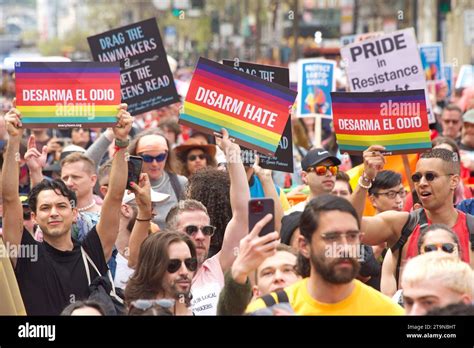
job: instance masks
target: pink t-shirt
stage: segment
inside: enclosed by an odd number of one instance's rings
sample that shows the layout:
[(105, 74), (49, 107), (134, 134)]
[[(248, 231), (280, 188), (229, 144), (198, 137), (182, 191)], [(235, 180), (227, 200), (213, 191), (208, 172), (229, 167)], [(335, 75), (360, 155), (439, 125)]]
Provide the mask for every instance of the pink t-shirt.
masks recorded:
[(216, 315), (217, 311), (217, 306), (220, 292), (224, 286), (224, 275), (219, 260), (218, 253), (205, 261), (196, 274), (192, 281), (191, 291), (193, 296), (191, 304), (194, 315)]

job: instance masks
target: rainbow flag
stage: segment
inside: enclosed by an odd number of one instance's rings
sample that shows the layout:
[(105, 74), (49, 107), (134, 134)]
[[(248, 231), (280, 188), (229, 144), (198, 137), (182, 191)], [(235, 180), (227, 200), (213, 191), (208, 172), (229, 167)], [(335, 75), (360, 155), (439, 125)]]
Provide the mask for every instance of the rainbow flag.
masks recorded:
[(120, 63), (76, 62), (17, 62), (15, 67), (16, 87), (16, 99), (17, 107), (22, 114), (22, 123), (28, 128), (56, 128), (79, 127), (108, 127), (116, 124), (117, 108), (121, 101), (120, 78)]
[(390, 155), (395, 154), (424, 152), (431, 149), (430, 135), (424, 90), (409, 90), (405, 91), (351, 93), (335, 92), (331, 93), (333, 109), (333, 122), (339, 148), (342, 153), (359, 154), (372, 145), (383, 145), (386, 149), (385, 154)]
[(295, 100), (297, 93), (289, 89), (247, 74), (204, 58), (200, 58), (194, 73), (184, 104), (184, 111), (180, 116), (179, 122), (208, 134), (220, 132), (222, 128), (226, 128), (237, 143), (265, 154), (273, 156), (280, 140), (289, 116), (289, 111)]

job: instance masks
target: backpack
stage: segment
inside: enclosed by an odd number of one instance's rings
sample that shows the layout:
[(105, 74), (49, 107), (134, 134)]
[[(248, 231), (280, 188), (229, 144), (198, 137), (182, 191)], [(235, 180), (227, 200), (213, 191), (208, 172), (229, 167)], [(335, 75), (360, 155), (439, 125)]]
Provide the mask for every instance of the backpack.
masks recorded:
[[(112, 277), (110, 269), (107, 272), (107, 276), (102, 276), (95, 264), (83, 248), (81, 246), (81, 252), (88, 280), (90, 293), (88, 299), (98, 302), (102, 305), (106, 315), (125, 315), (124, 295), (122, 289), (116, 289)], [(90, 264), (99, 276), (92, 281), (88, 264)]]
[[(428, 226), (427, 217), (424, 209), (421, 208), (414, 211), (410, 212), (408, 220), (402, 229), (400, 237), (396, 243), (390, 248), (393, 254), (395, 251), (400, 250), (399, 255), (397, 260), (396, 271), (396, 275), (397, 289), (398, 287), (399, 278), (400, 272), (401, 260), (402, 258), (401, 251), (403, 247), (406, 243), (409, 237), (413, 232), (418, 224), (420, 227), (420, 231)], [(469, 239), (471, 243), (471, 250), (474, 250), (474, 216), (466, 213), (466, 221), (469, 233)]]

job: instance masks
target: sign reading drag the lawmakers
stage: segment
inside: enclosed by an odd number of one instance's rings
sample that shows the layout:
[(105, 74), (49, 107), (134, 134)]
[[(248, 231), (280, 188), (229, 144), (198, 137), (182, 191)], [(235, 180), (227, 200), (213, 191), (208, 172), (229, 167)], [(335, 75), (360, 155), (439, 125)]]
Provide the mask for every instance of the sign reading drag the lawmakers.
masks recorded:
[(330, 118), (332, 114), (331, 101), (331, 97), (330, 93), (335, 90), (335, 79), (334, 72), (336, 61), (321, 59), (315, 59), (311, 58), (298, 60), (298, 93), (297, 116), (300, 117), (320, 115)]
[(448, 96), (449, 97), (452, 95), (454, 86), (454, 74), (453, 65), (451, 64), (443, 64), (443, 69), (444, 77), (446, 81), (448, 89), (447, 97)]
[(431, 144), (424, 89), (416, 90), (388, 92), (374, 92), (370, 93), (362, 92), (349, 93), (345, 92), (336, 92), (332, 93), (333, 108), (334, 112), (333, 121), (337, 140), (341, 153), (346, 152), (359, 155), (370, 146), (375, 144), (382, 145), (386, 148), (385, 154), (390, 155), (394, 154), (423, 152), (431, 149)]
[(296, 97), (296, 92), (281, 86), (201, 57), (198, 62), (191, 81), (184, 105), (184, 110), (180, 117), (179, 122), (208, 134), (213, 134), (225, 127), (229, 132), (230, 136), (236, 140), (239, 144), (270, 156), (274, 155), (289, 117), (289, 113)]
[[(402, 91), (426, 88), (426, 83), (417, 44), (415, 33), (413, 27), (359, 42), (357, 42), (341, 48), (341, 55), (345, 64), (349, 85), (350, 92), (370, 92), (393, 91)], [(430, 123), (435, 122), (434, 114), (429, 112), (429, 119)], [(430, 108), (430, 104), (426, 94), (426, 98), (427, 107)]]
[[(257, 152), (260, 160), (259, 164), (262, 168), (292, 173), (294, 169), (293, 166), (293, 149), (291, 127), (291, 118), (288, 118), (286, 125), (277, 149), (274, 156), (268, 156)], [(267, 81), (276, 83), (284, 87), (289, 88), (289, 69), (275, 66), (263, 65), (245, 62), (237, 60), (223, 60), (223, 65), (232, 67), (236, 70), (255, 76), (259, 77)], [(241, 153), (244, 165), (253, 165), (255, 158), (255, 151), (242, 146)]]
[(120, 101), (120, 67), (118, 63), (74, 62), (17, 62), (15, 66), (16, 86), (16, 104), (22, 115), (22, 123), (28, 128), (109, 127), (115, 125), (117, 121), (116, 117)]
[(147, 20), (139, 22), (93, 36), (87, 38), (94, 61), (111, 62), (119, 61), (121, 68), (121, 87), (122, 101), (128, 104), (128, 110), (132, 115), (136, 115), (154, 109), (178, 102), (179, 98), (174, 82), (155, 17)]
[(442, 49), (442, 45), (441, 41), (436, 43), (426, 44), (420, 44), (419, 47), (420, 56), (423, 69), (425, 76), (426, 82), (436, 82), (444, 79), (444, 74), (442, 67), (443, 60)]

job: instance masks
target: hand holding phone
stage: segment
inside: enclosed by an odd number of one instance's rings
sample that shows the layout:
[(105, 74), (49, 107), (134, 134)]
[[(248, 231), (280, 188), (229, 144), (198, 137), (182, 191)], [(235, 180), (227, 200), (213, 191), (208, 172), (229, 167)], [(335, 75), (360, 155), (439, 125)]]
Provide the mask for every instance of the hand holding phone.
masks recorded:
[(272, 198), (259, 198), (257, 199), (251, 199), (249, 202), (249, 233), (253, 229), (257, 222), (264, 218), (268, 214), (272, 214), (272, 218), (270, 222), (268, 222), (259, 234), (259, 236), (263, 236), (267, 234), (275, 231), (275, 223), (274, 218), (275, 214), (274, 209), (274, 202)]
[(143, 160), (141, 157), (137, 156), (129, 156), (128, 165), (128, 174), (126, 190), (127, 189), (131, 190), (132, 189), (130, 185), (131, 181), (138, 185), (140, 176), (142, 169)]

